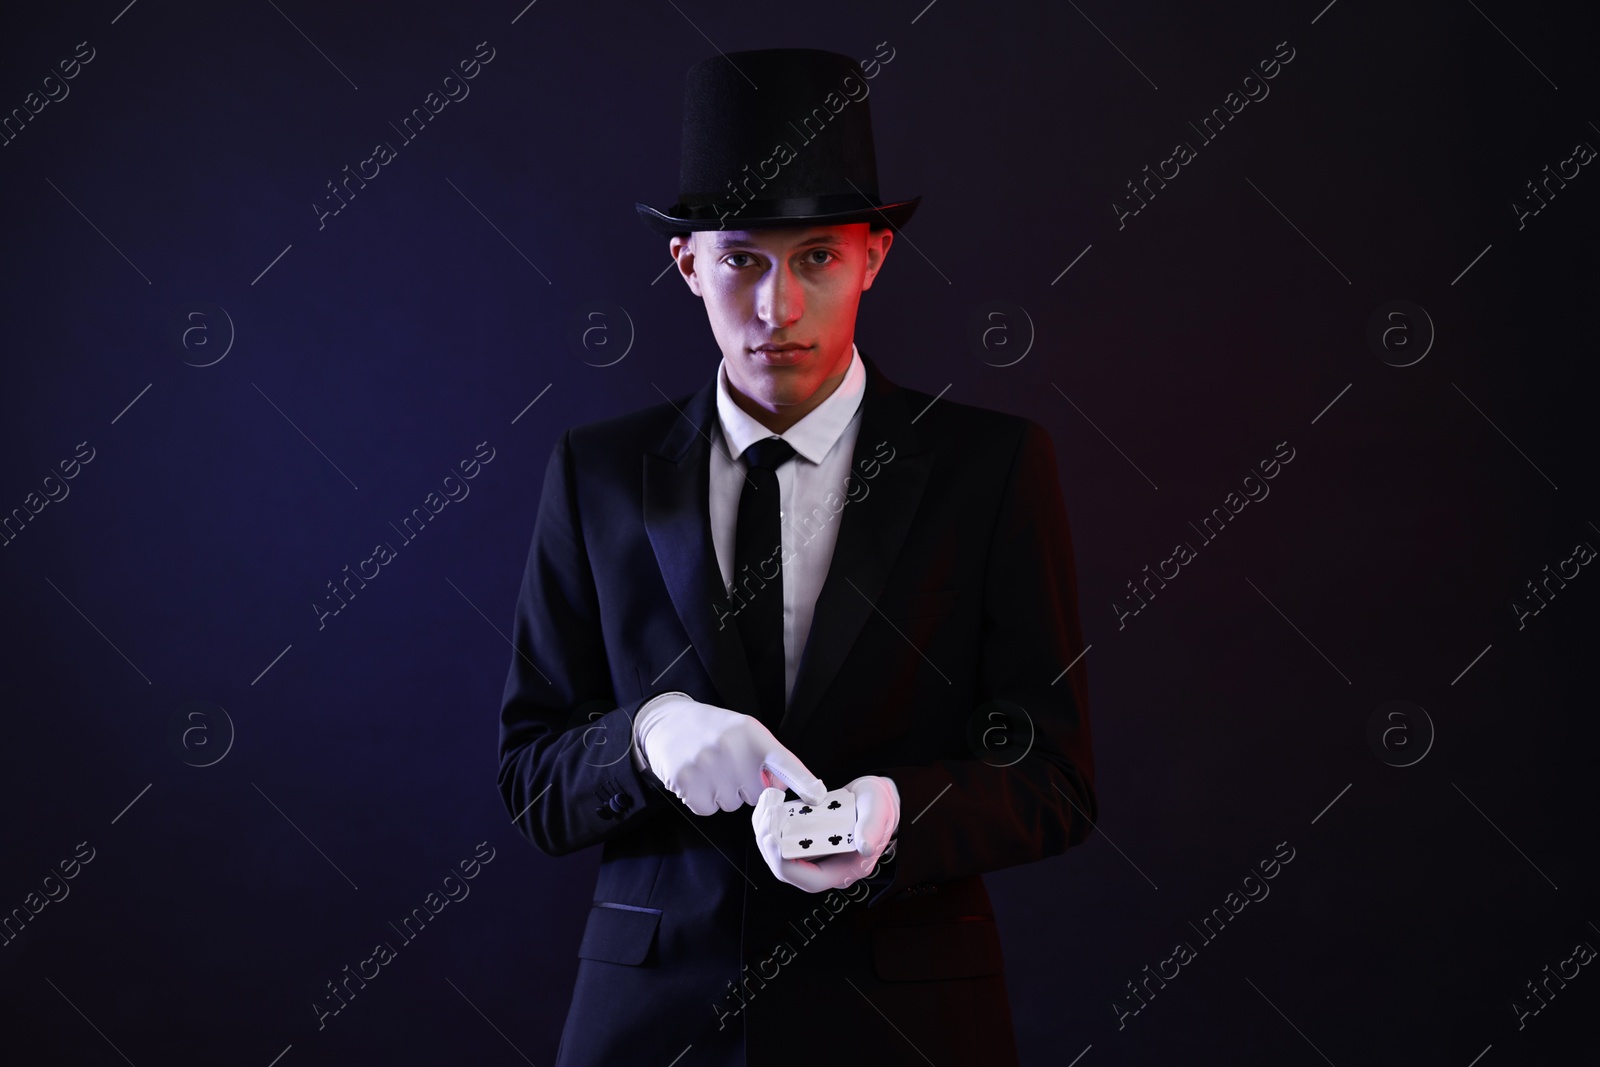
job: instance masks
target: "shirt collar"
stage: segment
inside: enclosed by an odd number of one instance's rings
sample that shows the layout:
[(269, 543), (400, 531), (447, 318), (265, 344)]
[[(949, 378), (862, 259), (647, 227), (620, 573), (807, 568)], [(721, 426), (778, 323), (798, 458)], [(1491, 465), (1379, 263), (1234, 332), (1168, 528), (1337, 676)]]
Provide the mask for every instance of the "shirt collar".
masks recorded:
[[(857, 414), (864, 392), (865, 368), (853, 341), (851, 359), (844, 377), (836, 389), (819, 405), (779, 436), (792, 446), (798, 454), (814, 464), (820, 463), (832, 449), (845, 429)], [(729, 458), (735, 460), (755, 441), (774, 436), (773, 432), (741, 409), (732, 398), (725, 368), (726, 358), (719, 364), (717, 376), (717, 407), (722, 435), (729, 448)]]

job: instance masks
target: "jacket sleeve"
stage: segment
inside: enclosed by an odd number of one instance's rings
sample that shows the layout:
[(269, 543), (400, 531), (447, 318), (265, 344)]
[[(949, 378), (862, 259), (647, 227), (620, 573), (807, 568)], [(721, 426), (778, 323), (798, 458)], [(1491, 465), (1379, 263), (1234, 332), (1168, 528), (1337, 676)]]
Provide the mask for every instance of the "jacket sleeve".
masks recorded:
[(541, 850), (553, 856), (566, 854), (627, 832), (676, 801), (633, 757), (633, 718), (643, 700), (617, 704), (600, 621), (598, 598), (577, 508), (570, 430), (557, 441), (549, 460), (513, 624), (511, 663), (503, 695), (499, 726), (499, 791), (515, 826)]
[(1044, 428), (1028, 420), (1013, 458), (988, 550), (983, 596), (978, 704), (966, 725), (969, 738), (977, 739), (972, 758), (943, 759), (930, 764), (879, 768), (871, 772), (892, 778), (901, 796), (901, 810), (893, 856), (868, 883), (875, 887), (869, 906), (917, 884), (951, 880), (1057, 855), (1088, 837), (1097, 815), (1082, 636), (1078, 616), (1074, 561), (1053, 446)]

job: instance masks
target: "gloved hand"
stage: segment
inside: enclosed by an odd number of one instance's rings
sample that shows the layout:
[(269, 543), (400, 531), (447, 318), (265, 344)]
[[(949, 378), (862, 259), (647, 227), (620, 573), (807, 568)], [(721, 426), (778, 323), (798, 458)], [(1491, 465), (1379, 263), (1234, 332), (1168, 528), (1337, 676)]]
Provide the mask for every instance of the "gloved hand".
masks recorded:
[(856, 799), (855, 852), (830, 855), (816, 861), (782, 858), (779, 836), (784, 819), (784, 790), (770, 787), (761, 793), (751, 818), (760, 852), (774, 875), (780, 880), (812, 893), (844, 888), (871, 873), (897, 829), (900, 816), (900, 799), (896, 785), (887, 777), (869, 775), (854, 779), (844, 787), (854, 794)]
[(765, 788), (786, 785), (811, 803), (820, 803), (826, 786), (756, 718), (721, 707), (700, 703), (684, 695), (653, 704), (635, 720), (634, 732), (650, 771), (697, 815), (709, 815), (718, 810), (735, 810), (744, 804), (755, 803)]

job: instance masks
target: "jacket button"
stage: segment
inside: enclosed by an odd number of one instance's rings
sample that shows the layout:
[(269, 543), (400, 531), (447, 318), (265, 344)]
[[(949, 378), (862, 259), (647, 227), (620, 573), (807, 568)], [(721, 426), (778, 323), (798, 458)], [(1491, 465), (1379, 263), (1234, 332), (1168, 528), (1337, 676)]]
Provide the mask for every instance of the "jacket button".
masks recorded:
[(611, 797), (608, 802), (610, 809), (617, 814), (623, 814), (630, 810), (633, 804), (633, 798), (625, 792), (618, 792)]
[(616, 817), (615, 813), (608, 805), (602, 804), (595, 809), (596, 815), (600, 818), (608, 820)]

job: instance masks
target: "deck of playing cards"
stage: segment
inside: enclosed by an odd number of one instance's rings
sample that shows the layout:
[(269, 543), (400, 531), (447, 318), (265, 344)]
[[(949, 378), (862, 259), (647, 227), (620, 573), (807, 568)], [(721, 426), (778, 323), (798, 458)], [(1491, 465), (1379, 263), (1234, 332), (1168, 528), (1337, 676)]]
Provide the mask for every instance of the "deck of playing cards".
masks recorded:
[(855, 850), (856, 799), (851, 791), (842, 788), (827, 792), (819, 805), (810, 805), (799, 799), (784, 802), (780, 835), (781, 857), (785, 859), (814, 859)]

